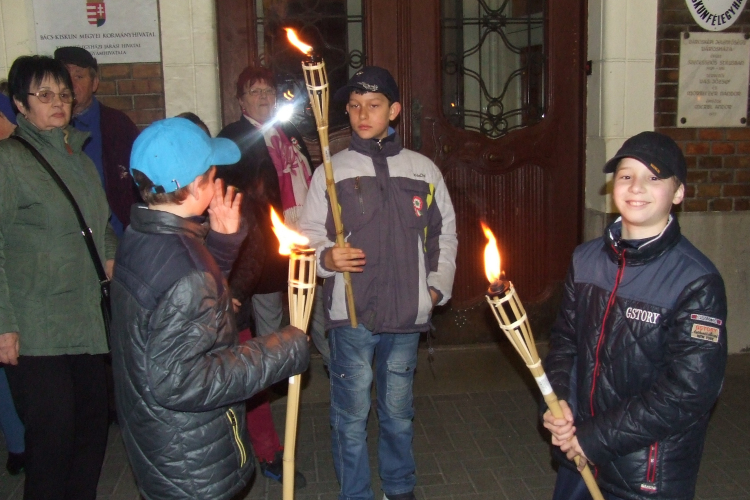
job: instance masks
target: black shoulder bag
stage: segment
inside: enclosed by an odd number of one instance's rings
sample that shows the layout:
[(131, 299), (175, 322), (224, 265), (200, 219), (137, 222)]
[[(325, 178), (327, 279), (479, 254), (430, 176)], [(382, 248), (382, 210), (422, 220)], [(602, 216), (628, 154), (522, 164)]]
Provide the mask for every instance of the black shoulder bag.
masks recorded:
[(37, 160), (45, 169), (57, 184), (74, 209), (83, 236), (98, 276), (101, 293), (100, 305), (104, 321), (106, 335), (108, 348), (110, 347), (110, 327), (111, 317), (110, 294), (110, 281), (107, 277), (93, 239), (92, 235), (92, 231), (85, 221), (79, 207), (71, 193), (63, 181), (49, 163), (39, 152), (36, 148), (23, 138), (16, 135), (10, 137), (21, 143)]

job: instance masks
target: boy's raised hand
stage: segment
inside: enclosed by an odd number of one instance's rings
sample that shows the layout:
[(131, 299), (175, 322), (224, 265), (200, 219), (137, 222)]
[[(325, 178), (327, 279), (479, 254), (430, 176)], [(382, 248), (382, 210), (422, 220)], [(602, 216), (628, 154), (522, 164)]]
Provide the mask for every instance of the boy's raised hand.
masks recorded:
[(359, 273), (363, 272), (363, 267), (366, 263), (365, 254), (363, 250), (351, 247), (350, 243), (345, 243), (345, 247), (339, 247), (335, 246), (325, 253), (325, 260), (324, 264), (327, 269), (339, 272), (354, 272)]
[(242, 198), (242, 194), (238, 192), (233, 186), (229, 186), (225, 191), (223, 180), (217, 178), (214, 182), (214, 193), (208, 209), (210, 226), (213, 231), (224, 234), (231, 234), (235, 233), (239, 230), (241, 222), (240, 210)]

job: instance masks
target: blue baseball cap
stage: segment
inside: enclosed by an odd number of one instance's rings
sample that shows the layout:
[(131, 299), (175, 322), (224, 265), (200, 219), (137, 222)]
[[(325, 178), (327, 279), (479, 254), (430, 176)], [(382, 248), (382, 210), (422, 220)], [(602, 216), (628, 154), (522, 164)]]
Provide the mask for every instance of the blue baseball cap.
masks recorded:
[(133, 145), (130, 162), (130, 171), (138, 170), (147, 176), (154, 183), (153, 192), (160, 193), (170, 193), (188, 185), (215, 165), (229, 165), (239, 162), (241, 155), (239, 148), (232, 140), (224, 138), (210, 138), (201, 128), (185, 118), (174, 117), (154, 122), (140, 133)]
[(374, 66), (366, 66), (358, 71), (351, 77), (346, 86), (339, 89), (335, 92), (333, 99), (337, 101), (344, 100), (348, 100), (352, 91), (355, 91), (363, 93), (372, 92), (384, 94), (391, 102), (399, 102), (400, 98), (398, 86), (390, 72), (385, 68)]

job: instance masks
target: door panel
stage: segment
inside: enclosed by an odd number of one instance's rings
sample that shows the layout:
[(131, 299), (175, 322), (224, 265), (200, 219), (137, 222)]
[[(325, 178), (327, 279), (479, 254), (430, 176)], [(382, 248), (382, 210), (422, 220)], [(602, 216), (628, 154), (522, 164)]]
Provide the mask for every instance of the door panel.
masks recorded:
[[(545, 10), (547, 24), (544, 30), (545, 78), (527, 86), (529, 75), (522, 75), (522, 85), (530, 89), (525, 102), (538, 105), (542, 115), (527, 111), (522, 117), (523, 125), (495, 139), (458, 126), (443, 114), (441, 0), (364, 0), (365, 62), (389, 68), (401, 87), (403, 112), (396, 125), (406, 146), (431, 158), (442, 170), (456, 210), (459, 248), (454, 295), (451, 305), (434, 315), (440, 343), (461, 343), (493, 340), (502, 335), (483, 300), (487, 284), (481, 260), (485, 241), (478, 221), (486, 221), (497, 237), (504, 268), (526, 306), (537, 337), (544, 337), (558, 307), (561, 286), (574, 248), (580, 242), (583, 210), (584, 107), (585, 85), (585, 34), (586, 4), (583, 0), (547, 0)], [(225, 102), (234, 100), (232, 86), (227, 84), (250, 60), (257, 60), (251, 16), (240, 4), (253, 0), (217, 0), (224, 123), (237, 119)], [(535, 8), (543, 3), (539, 0), (508, 0), (516, 8)], [(521, 59), (541, 56), (533, 44), (518, 54)], [(346, 130), (334, 134), (338, 148), (346, 147)], [(310, 145), (318, 152), (314, 138)], [(231, 25), (225, 33), (221, 27)]]

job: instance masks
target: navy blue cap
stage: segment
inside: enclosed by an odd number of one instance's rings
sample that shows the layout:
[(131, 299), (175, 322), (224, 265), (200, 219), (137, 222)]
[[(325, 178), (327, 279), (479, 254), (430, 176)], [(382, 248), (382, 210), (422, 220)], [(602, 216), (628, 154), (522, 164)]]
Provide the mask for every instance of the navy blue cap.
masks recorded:
[(334, 100), (348, 100), (349, 96), (352, 91), (382, 93), (388, 98), (390, 102), (399, 102), (400, 98), (398, 86), (390, 72), (383, 68), (375, 66), (366, 66), (354, 74), (350, 79), (346, 86), (338, 89), (334, 95)]
[(604, 173), (614, 173), (621, 159), (630, 157), (636, 159), (644, 164), (660, 179), (667, 179), (675, 175), (684, 185), (687, 180), (687, 164), (683, 153), (677, 144), (671, 137), (657, 132), (644, 131), (626, 140), (613, 158), (606, 163), (603, 170)]
[(133, 145), (129, 170), (138, 170), (147, 176), (154, 184), (153, 192), (161, 192), (170, 193), (188, 185), (215, 165), (229, 165), (238, 162), (241, 156), (239, 148), (232, 140), (224, 138), (210, 138), (199, 126), (184, 118), (175, 117), (154, 122), (140, 133)]
[(60, 61), (64, 64), (72, 64), (84, 68), (92, 68), (97, 71), (98, 67), (97, 61), (90, 52), (80, 47), (69, 46), (67, 47), (60, 47), (55, 50), (54, 54), (54, 58)]

